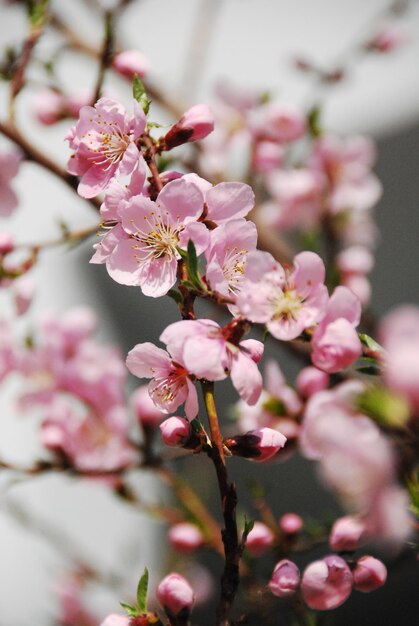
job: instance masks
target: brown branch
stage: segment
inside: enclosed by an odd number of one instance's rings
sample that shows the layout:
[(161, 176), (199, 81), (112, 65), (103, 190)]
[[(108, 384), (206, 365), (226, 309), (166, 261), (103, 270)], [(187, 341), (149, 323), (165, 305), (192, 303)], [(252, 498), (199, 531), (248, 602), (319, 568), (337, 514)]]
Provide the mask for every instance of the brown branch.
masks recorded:
[(111, 66), (114, 42), (113, 13), (110, 11), (106, 11), (104, 17), (105, 29), (105, 33), (103, 45), (100, 57), (99, 70), (95, 89), (91, 104), (94, 105), (101, 96), (106, 70)]

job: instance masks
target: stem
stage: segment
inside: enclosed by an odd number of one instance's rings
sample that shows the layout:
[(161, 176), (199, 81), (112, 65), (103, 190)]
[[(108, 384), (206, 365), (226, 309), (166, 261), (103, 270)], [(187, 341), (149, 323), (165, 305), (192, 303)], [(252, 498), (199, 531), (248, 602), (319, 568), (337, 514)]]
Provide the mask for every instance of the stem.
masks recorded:
[(113, 17), (112, 12), (108, 11), (104, 15), (105, 29), (105, 34), (102, 51), (100, 57), (99, 69), (96, 86), (92, 100), (92, 107), (96, 102), (101, 97), (102, 89), (106, 71), (111, 64), (112, 58), (114, 40)]
[(24, 42), (18, 65), (12, 79), (10, 86), (9, 111), (9, 117), (12, 124), (14, 124), (15, 116), (15, 99), (25, 85), (25, 77), (26, 69), (32, 57), (35, 46), (43, 32), (42, 26), (35, 27), (31, 27), (28, 36)]
[(216, 626), (226, 626), (230, 624), (228, 614), (233, 604), (240, 580), (239, 573), (239, 563), (242, 551), (238, 537), (236, 517), (237, 494), (235, 484), (229, 483), (225, 460), (221, 433), (214, 398), (214, 382), (202, 380), (201, 384), (211, 432), (211, 446), (208, 453), (215, 467), (221, 499), (224, 527), (222, 531), (222, 538), (224, 546), (225, 563), (223, 574), (221, 578), (221, 592), (216, 614)]

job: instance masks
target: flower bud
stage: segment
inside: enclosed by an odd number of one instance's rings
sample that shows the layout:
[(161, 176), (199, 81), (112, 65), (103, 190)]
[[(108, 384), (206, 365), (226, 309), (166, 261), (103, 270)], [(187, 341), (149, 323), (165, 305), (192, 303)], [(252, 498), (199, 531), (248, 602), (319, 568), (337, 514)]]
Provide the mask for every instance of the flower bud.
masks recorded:
[(296, 387), (299, 394), (304, 397), (307, 398), (311, 397), (314, 393), (327, 389), (329, 382), (329, 377), (327, 373), (313, 366), (309, 366), (302, 369), (299, 373), (296, 379)]
[(341, 557), (334, 555), (329, 555), (323, 559), (314, 562), (308, 565), (303, 574), (301, 582), (301, 587), (303, 598), (306, 603), (310, 608), (320, 610), (326, 610), (333, 609), (344, 603), (351, 593), (353, 582), (352, 574), (347, 564)]
[(394, 23), (388, 23), (383, 26), (367, 44), (367, 49), (373, 50), (378, 52), (385, 53), (392, 51), (400, 45), (406, 38), (406, 34), (403, 28)]
[(12, 236), (7, 232), (0, 232), (0, 255), (5, 255), (13, 251), (14, 249), (14, 245)]
[(317, 335), (313, 336), (312, 347), (313, 347), (312, 358), (313, 363), (319, 368), (329, 373), (334, 373), (346, 368), (361, 356), (362, 348), (358, 335), (353, 325), (346, 318), (339, 318), (328, 324), (322, 333)]
[(191, 434), (191, 427), (189, 421), (186, 419), (178, 416), (174, 416), (167, 419), (159, 425), (163, 441), (167, 446), (183, 446), (183, 444), (187, 442)]
[(141, 78), (150, 70), (150, 63), (143, 53), (137, 50), (128, 50), (117, 54), (114, 58), (112, 64), (114, 69), (120, 74), (132, 79), (136, 73)]
[(65, 117), (65, 97), (61, 94), (51, 89), (45, 89), (38, 93), (35, 98), (34, 102), (35, 116), (40, 123), (44, 125), (52, 125)]
[(193, 590), (186, 579), (178, 573), (171, 573), (162, 580), (158, 586), (156, 594), (158, 601), (163, 607), (168, 615), (176, 616), (180, 613), (188, 615), (194, 603), (195, 595)]
[(330, 546), (334, 551), (346, 551), (350, 552), (356, 550), (359, 545), (360, 540), (366, 529), (364, 522), (357, 518), (352, 516), (346, 516), (336, 520), (332, 527), (329, 540)]
[(283, 559), (276, 564), (271, 578), (268, 584), (269, 589), (275, 596), (282, 597), (286, 597), (295, 593), (299, 586), (300, 580), (300, 573), (298, 568), (295, 563), (287, 559)]
[(169, 150), (185, 143), (199, 140), (204, 138), (214, 130), (214, 117), (210, 108), (205, 104), (200, 104), (192, 107), (187, 111), (183, 115), (180, 119), (169, 131), (164, 138), (164, 146)]
[(261, 556), (270, 548), (274, 540), (274, 535), (270, 528), (261, 522), (257, 521), (254, 524), (252, 529), (249, 533), (246, 540), (246, 549), (254, 556)]
[(301, 517), (297, 514), (290, 512), (290, 513), (283, 514), (279, 520), (279, 526), (281, 531), (286, 534), (290, 535), (298, 533), (302, 529), (303, 525), (303, 521)]
[(168, 541), (172, 547), (182, 553), (187, 554), (192, 553), (203, 544), (203, 536), (200, 530), (192, 523), (185, 522), (173, 525), (168, 532)]
[(265, 461), (271, 458), (277, 453), (279, 449), (283, 448), (287, 440), (283, 434), (276, 430), (265, 427), (247, 432), (243, 435), (238, 435), (232, 438), (225, 440), (225, 445), (233, 455), (240, 456), (256, 461)]
[(367, 555), (362, 557), (358, 560), (355, 568), (353, 572), (354, 584), (356, 590), (363, 592), (370, 592), (375, 590), (385, 584), (387, 577), (387, 568), (381, 561), (371, 556)]
[(253, 166), (257, 172), (264, 174), (271, 172), (271, 171), (280, 167), (283, 161), (285, 151), (283, 145), (269, 141), (261, 141), (256, 143), (253, 156)]

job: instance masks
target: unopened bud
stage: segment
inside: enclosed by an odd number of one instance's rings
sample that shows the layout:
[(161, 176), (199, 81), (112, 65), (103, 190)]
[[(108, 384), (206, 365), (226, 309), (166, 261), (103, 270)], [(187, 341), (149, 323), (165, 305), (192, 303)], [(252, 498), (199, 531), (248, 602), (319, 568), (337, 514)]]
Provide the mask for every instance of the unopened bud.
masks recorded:
[(346, 516), (336, 520), (333, 525), (330, 534), (329, 542), (332, 549), (339, 552), (344, 551), (350, 552), (356, 550), (359, 545), (361, 538), (364, 533), (366, 528), (363, 521), (353, 516)]
[(354, 582), (355, 589), (362, 592), (372, 592), (385, 584), (387, 577), (387, 568), (381, 561), (371, 556), (364, 556), (359, 559), (353, 572)]
[(13, 251), (14, 247), (13, 239), (11, 235), (7, 232), (0, 232), (0, 255), (5, 255)]
[(287, 597), (295, 593), (299, 586), (300, 580), (300, 573), (296, 564), (290, 560), (284, 559), (276, 564), (271, 578), (268, 584), (269, 589), (275, 596), (282, 597)]
[(302, 529), (303, 525), (303, 520), (298, 514), (290, 512), (290, 513), (283, 514), (279, 520), (279, 526), (281, 531), (286, 534), (291, 535), (298, 533)]
[(265, 461), (273, 457), (285, 444), (287, 439), (283, 434), (276, 430), (266, 427), (247, 432), (243, 435), (238, 435), (232, 438), (225, 440), (224, 444), (230, 451), (233, 455), (240, 456), (256, 461)]
[(301, 587), (303, 598), (307, 605), (311, 608), (319, 610), (329, 610), (337, 607), (344, 603), (351, 593), (353, 584), (353, 579), (352, 574), (347, 564), (341, 557), (334, 555), (329, 555), (323, 559), (314, 562), (308, 565), (303, 574), (301, 583)]
[(200, 530), (192, 523), (185, 522), (183, 523), (178, 523), (171, 527), (168, 533), (168, 540), (172, 547), (182, 553), (187, 554), (192, 553), (203, 544), (203, 536)]
[(254, 524), (252, 529), (249, 533), (246, 540), (246, 549), (254, 556), (261, 556), (270, 548), (274, 540), (274, 535), (270, 528), (264, 523), (257, 521)]
[(163, 607), (169, 616), (176, 616), (181, 613), (187, 615), (190, 613), (195, 599), (195, 595), (193, 590), (186, 579), (178, 573), (171, 573), (162, 580), (158, 586), (156, 594), (158, 601)]
[(100, 626), (130, 626), (130, 618), (127, 616), (116, 614), (111, 614), (102, 622)]
[(163, 441), (166, 445), (183, 447), (194, 450), (200, 446), (202, 442), (200, 436), (194, 432), (189, 421), (185, 418), (174, 416), (167, 419), (159, 425)]
[(205, 104), (200, 104), (192, 107), (187, 111), (183, 115), (180, 119), (169, 131), (164, 138), (164, 142), (165, 148), (169, 150), (185, 143), (199, 140), (204, 138), (214, 130), (214, 117), (210, 108)]
[(137, 50), (128, 50), (120, 53), (115, 56), (112, 64), (114, 69), (120, 74), (132, 79), (135, 74), (140, 78), (144, 76), (150, 70), (150, 63), (143, 53)]

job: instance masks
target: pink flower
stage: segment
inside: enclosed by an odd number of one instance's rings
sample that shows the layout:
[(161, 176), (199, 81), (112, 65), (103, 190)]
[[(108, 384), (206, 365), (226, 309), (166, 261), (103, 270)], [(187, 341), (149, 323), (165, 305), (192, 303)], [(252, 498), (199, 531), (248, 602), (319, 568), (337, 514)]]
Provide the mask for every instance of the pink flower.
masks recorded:
[(225, 445), (233, 455), (240, 456), (255, 461), (261, 462), (266, 461), (274, 457), (281, 448), (283, 448), (287, 440), (285, 436), (277, 430), (266, 427), (250, 431), (242, 435), (238, 435), (225, 440)]
[(179, 446), (182, 447), (190, 439), (192, 431), (190, 423), (187, 419), (177, 416), (173, 416), (160, 423), (160, 429), (163, 442), (167, 445), (173, 447)]
[(18, 205), (18, 198), (10, 185), (11, 179), (17, 175), (21, 159), (21, 158), (17, 153), (9, 151), (0, 153), (0, 217), (6, 217), (10, 215)]
[(169, 353), (148, 342), (135, 345), (128, 355), (126, 362), (128, 369), (136, 376), (140, 378), (151, 378), (149, 386), (149, 394), (156, 406), (166, 413), (174, 412), (181, 404), (185, 403), (185, 413), (189, 419), (193, 419), (198, 413), (198, 401), (195, 387), (189, 377), (190, 373), (178, 358), (172, 359)]
[(102, 622), (100, 626), (130, 626), (131, 622), (130, 618), (129, 617), (125, 615), (115, 614), (111, 614)]
[(367, 555), (360, 558), (357, 562), (353, 572), (354, 584), (355, 589), (362, 592), (367, 593), (377, 589), (385, 584), (387, 577), (387, 569), (383, 562), (371, 556)]
[(306, 398), (310, 397), (319, 391), (321, 391), (328, 388), (329, 382), (329, 377), (327, 373), (311, 365), (300, 370), (296, 380), (296, 386), (297, 390), (302, 396)]
[(250, 127), (255, 136), (266, 140), (287, 143), (292, 142), (303, 136), (306, 128), (306, 123), (305, 116), (299, 111), (290, 105), (282, 103), (269, 103), (258, 108), (250, 117)]
[(262, 390), (262, 378), (256, 364), (263, 354), (263, 343), (252, 339), (237, 342), (232, 335), (237, 327), (234, 321), (223, 329), (215, 322), (208, 319), (195, 320), (185, 320), (169, 325), (159, 338), (166, 343), (170, 352), (175, 360), (184, 364), (188, 371), (198, 377), (213, 381), (225, 379), (229, 374), (235, 388), (243, 399), (250, 404), (256, 403)]
[(195, 595), (193, 590), (186, 579), (178, 573), (171, 573), (162, 580), (158, 585), (156, 594), (158, 601), (169, 615), (178, 615), (181, 611), (185, 613), (189, 613), (193, 606), (195, 599)]
[(300, 581), (300, 573), (296, 564), (288, 559), (283, 559), (276, 564), (268, 586), (271, 592), (278, 597), (287, 597), (293, 595), (299, 587)]
[(173, 525), (169, 530), (168, 535), (168, 540), (171, 546), (178, 551), (184, 554), (191, 554), (197, 550), (202, 544), (204, 539), (202, 533), (195, 524), (184, 522)]
[(246, 541), (246, 548), (249, 552), (251, 554), (256, 557), (261, 556), (267, 552), (271, 546), (274, 540), (274, 535), (270, 528), (263, 523), (258, 521), (255, 521), (252, 529), (248, 535)]
[(290, 512), (283, 514), (279, 520), (279, 527), (282, 532), (286, 534), (291, 535), (298, 533), (303, 527), (303, 522), (302, 518), (298, 514)]
[(180, 119), (168, 132), (164, 138), (164, 142), (165, 148), (169, 150), (185, 143), (203, 139), (214, 130), (214, 116), (209, 106), (205, 104), (198, 104), (187, 110)]
[(346, 516), (337, 519), (334, 523), (331, 530), (329, 539), (330, 547), (337, 552), (351, 552), (356, 550), (360, 544), (362, 538), (365, 533), (366, 527), (365, 523), (359, 518), (352, 516)]
[(65, 97), (63, 94), (51, 89), (44, 89), (36, 94), (34, 101), (34, 110), (37, 120), (44, 125), (52, 125), (65, 117), (66, 110)]
[(406, 39), (406, 32), (399, 24), (395, 23), (388, 23), (383, 25), (374, 36), (366, 45), (367, 48), (381, 53), (387, 53), (399, 47)]
[(244, 274), (248, 253), (256, 248), (257, 235), (256, 226), (251, 222), (243, 218), (230, 221), (219, 226), (210, 233), (210, 244), (205, 254), (207, 260), (206, 279), (211, 289), (223, 295), (228, 296), (234, 295), (239, 290)]
[(150, 68), (150, 63), (146, 56), (141, 52), (137, 50), (126, 50), (115, 55), (112, 64), (114, 69), (120, 74), (132, 79), (136, 73), (141, 78), (149, 72)]
[(144, 294), (153, 297), (165, 295), (177, 280), (177, 267), (180, 256), (177, 247), (186, 248), (189, 240), (193, 241), (198, 254), (202, 253), (207, 248), (209, 233), (204, 224), (197, 221), (203, 210), (203, 196), (196, 184), (181, 178), (168, 183), (160, 192), (155, 202), (144, 196), (138, 195), (131, 197), (128, 202), (121, 202), (117, 211), (121, 224), (117, 226), (105, 237), (92, 262), (106, 262), (107, 269), (112, 278), (122, 284), (140, 286)]
[(82, 197), (91, 198), (103, 191), (115, 176), (125, 176), (131, 174), (143, 158), (134, 141), (143, 133), (146, 123), (145, 115), (138, 103), (134, 100), (134, 116), (129, 116), (122, 105), (115, 101), (108, 98), (101, 98), (94, 107), (86, 106), (81, 108), (78, 122), (68, 137), (71, 149), (75, 151), (68, 162), (67, 169), (70, 174), (81, 176), (81, 180), (78, 187), (78, 192)]
[(252, 165), (256, 171), (262, 174), (266, 174), (280, 167), (283, 161), (285, 151), (283, 146), (271, 141), (261, 141), (256, 143), (252, 157)]
[(340, 286), (335, 289), (326, 308), (326, 314), (313, 334), (311, 344), (313, 349), (312, 360), (315, 366), (324, 371), (332, 373), (342, 370), (350, 365), (361, 356), (362, 346), (355, 328), (359, 324), (361, 313), (361, 306), (357, 297), (346, 287)]
[(19, 316), (24, 314), (29, 308), (32, 302), (35, 292), (36, 287), (33, 279), (26, 275), (24, 275), (14, 281), (12, 286), (14, 302), (17, 315)]
[(334, 555), (330, 555), (322, 559), (309, 564), (304, 571), (301, 582), (301, 588), (303, 599), (310, 608), (320, 610), (328, 610), (336, 608), (345, 602), (351, 593), (353, 584), (353, 578), (350, 569), (344, 560), (338, 556)]
[[(302, 252), (294, 258), (294, 271), (290, 273), (272, 259), (275, 270), (265, 273), (265, 259), (269, 259), (270, 255), (264, 257), (252, 255), (248, 257), (248, 264), (252, 263), (254, 276), (243, 282), (242, 287), (237, 297), (236, 303), (241, 314), (251, 321), (258, 323), (265, 323), (270, 333), (279, 340), (290, 340), (296, 338), (306, 329), (320, 321), (324, 315), (328, 298), (327, 288), (324, 284), (325, 270), (323, 262), (317, 254), (310, 252)], [(260, 276), (256, 276), (259, 268)]]
[(14, 250), (14, 243), (13, 238), (11, 234), (3, 231), (4, 232), (0, 232), (0, 255), (4, 256), (8, 254)]

